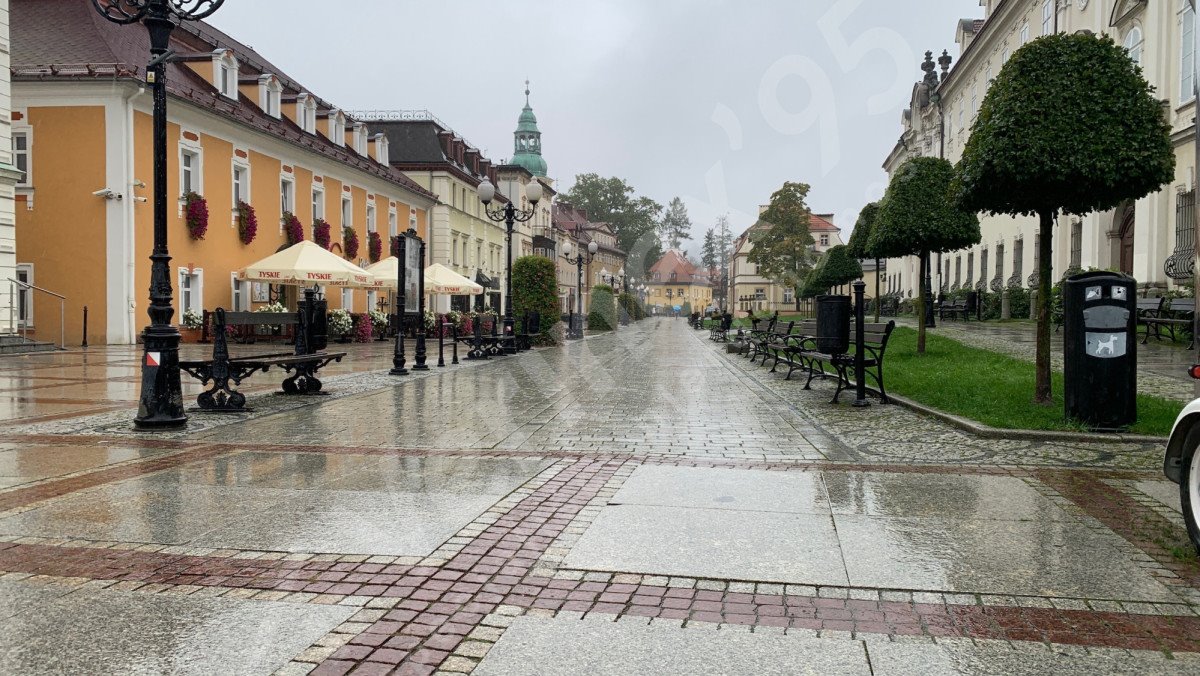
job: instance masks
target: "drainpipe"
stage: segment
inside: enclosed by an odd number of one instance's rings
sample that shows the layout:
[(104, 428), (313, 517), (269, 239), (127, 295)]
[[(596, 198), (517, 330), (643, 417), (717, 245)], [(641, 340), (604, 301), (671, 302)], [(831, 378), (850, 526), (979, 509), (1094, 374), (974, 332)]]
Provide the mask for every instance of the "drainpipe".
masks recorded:
[(126, 220), (129, 251), (127, 266), (128, 283), (126, 294), (128, 344), (137, 345), (137, 321), (135, 308), (136, 264), (136, 212), (135, 208), (138, 203), (133, 184), (136, 179), (134, 172), (134, 157), (136, 145), (134, 117), (134, 101), (146, 93), (145, 86), (139, 85), (137, 89), (125, 96), (125, 137), (128, 143), (125, 149), (125, 192), (130, 197), (126, 201)]
[[(1200, 59), (1194, 58), (1193, 87), (1196, 101), (1194, 111), (1194, 146), (1193, 192), (1200, 184)], [(1195, 260), (1197, 254), (1200, 254), (1200, 228), (1195, 228), (1196, 234), (1194, 253), (1193, 291), (1194, 295), (1200, 292), (1200, 261)], [(1194, 200), (1195, 222), (1200, 224), (1200, 200)], [(1195, 331), (1200, 330), (1200, 313), (1194, 313), (1193, 336), (1197, 335)], [(1200, 363), (1200, 341), (1195, 341), (1197, 345), (1197, 352), (1192, 355), (1193, 363)], [(1200, 49), (1200, 33), (1193, 29), (1193, 35), (1194, 45)], [(1189, 4), (1193, 12), (1195, 23), (1196, 13), (1196, 0), (1189, 0)], [(1194, 388), (1194, 394), (1200, 397), (1200, 381), (1195, 381)]]

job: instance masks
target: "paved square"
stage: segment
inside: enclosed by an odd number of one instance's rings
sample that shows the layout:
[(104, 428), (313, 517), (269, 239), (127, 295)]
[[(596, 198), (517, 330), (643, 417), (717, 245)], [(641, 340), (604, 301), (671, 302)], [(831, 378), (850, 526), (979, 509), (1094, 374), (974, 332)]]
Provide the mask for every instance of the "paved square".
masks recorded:
[(829, 514), (829, 502), (819, 474), (814, 472), (779, 472), (662, 466), (639, 466), (611, 500), (611, 504), (630, 504), (702, 508), (744, 511), (762, 511), (817, 514)]

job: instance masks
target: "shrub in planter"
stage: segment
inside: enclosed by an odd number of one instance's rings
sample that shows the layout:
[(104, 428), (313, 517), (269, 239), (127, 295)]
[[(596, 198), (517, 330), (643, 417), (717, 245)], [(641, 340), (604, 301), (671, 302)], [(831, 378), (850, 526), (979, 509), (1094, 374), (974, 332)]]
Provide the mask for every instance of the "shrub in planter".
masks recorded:
[(1015, 318), (1028, 318), (1030, 310), (1030, 290), (1019, 287), (1011, 287), (1006, 290), (1009, 296), (1010, 312), (1010, 317)]
[(244, 245), (248, 245), (256, 238), (257, 230), (257, 222), (256, 213), (253, 207), (244, 201), (239, 201), (237, 206), (239, 239)]
[(352, 320), (354, 323), (354, 342), (361, 343), (369, 343), (372, 339), (372, 322), (370, 316), (366, 313), (352, 316)]
[(555, 262), (543, 256), (523, 256), (514, 261), (512, 275), (514, 316), (520, 318), (531, 312), (539, 312), (540, 326), (536, 328), (537, 335), (532, 342), (538, 345), (552, 345), (557, 343), (550, 330), (559, 322), (559, 303)]
[(183, 312), (180, 323), (180, 327), (186, 329), (201, 329), (203, 321), (202, 315), (189, 308)]
[(346, 258), (351, 260), (357, 257), (359, 249), (359, 239), (357, 233), (352, 227), (347, 225), (343, 227), (343, 251)]
[(322, 219), (317, 219), (313, 224), (313, 241), (326, 250), (330, 249), (331, 243), (331, 225)]
[(604, 284), (594, 286), (591, 295), (591, 300), (588, 318), (588, 329), (594, 331), (609, 331), (615, 329), (617, 325), (617, 320), (615, 304), (612, 287)]
[(388, 314), (379, 310), (372, 310), (369, 314), (375, 335), (382, 337), (385, 335), (389, 327), (390, 320)]
[(283, 212), (281, 219), (285, 233), (286, 240), (289, 245), (293, 245), (298, 243), (304, 239), (303, 227), (300, 221), (295, 215), (290, 212)]
[(188, 192), (183, 197), (185, 204), (185, 218), (190, 238), (194, 240), (203, 240), (207, 230), (209, 214), (205, 198), (194, 192)]

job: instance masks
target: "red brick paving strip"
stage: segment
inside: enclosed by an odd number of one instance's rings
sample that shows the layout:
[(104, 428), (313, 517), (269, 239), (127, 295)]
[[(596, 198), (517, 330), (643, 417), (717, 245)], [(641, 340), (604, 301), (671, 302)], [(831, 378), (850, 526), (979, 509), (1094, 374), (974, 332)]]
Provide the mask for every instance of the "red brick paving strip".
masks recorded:
[[(1041, 470), (1035, 473), (1035, 477), (1068, 499), (1193, 587), (1200, 588), (1200, 564), (1196, 560), (1186, 561), (1176, 558), (1167, 547), (1155, 540), (1155, 533), (1161, 537), (1176, 531), (1186, 540), (1183, 529), (1148, 507), (1139, 503), (1124, 493), (1106, 484), (1090, 473), (1067, 470)], [(1181, 546), (1189, 546), (1182, 539)]]

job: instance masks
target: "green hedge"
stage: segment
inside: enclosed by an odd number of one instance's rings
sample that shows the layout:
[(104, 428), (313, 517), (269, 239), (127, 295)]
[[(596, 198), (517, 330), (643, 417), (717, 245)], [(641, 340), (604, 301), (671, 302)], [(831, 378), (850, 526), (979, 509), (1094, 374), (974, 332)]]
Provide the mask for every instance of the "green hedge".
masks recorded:
[(522, 256), (513, 263), (513, 309), (515, 317), (520, 317), (529, 312), (540, 312), (539, 336), (533, 341), (539, 345), (554, 345), (557, 341), (557, 334), (554, 330), (560, 319), (555, 262), (542, 256)]
[(607, 331), (614, 330), (617, 325), (617, 318), (616, 307), (612, 287), (600, 283), (592, 289), (588, 320), (588, 329), (592, 331)]

